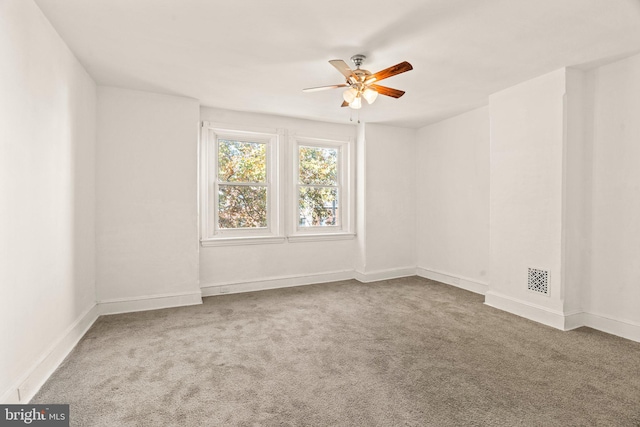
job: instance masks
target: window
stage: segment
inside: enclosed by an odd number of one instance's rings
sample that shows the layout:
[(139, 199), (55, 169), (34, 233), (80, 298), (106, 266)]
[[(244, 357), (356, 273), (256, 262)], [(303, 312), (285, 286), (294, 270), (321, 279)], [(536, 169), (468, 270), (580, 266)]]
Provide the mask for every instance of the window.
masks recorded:
[(203, 140), (201, 156), (203, 160), (203, 189), (202, 193), (203, 215), (202, 222), (203, 236), (202, 241), (205, 246), (226, 243), (262, 243), (267, 240), (282, 241), (283, 237), (279, 236), (280, 224), (278, 204), (278, 145), (281, 135), (275, 130), (231, 130), (208, 123), (203, 123)]
[(342, 192), (339, 185), (338, 176), (338, 165), (339, 149), (332, 147), (317, 147), (298, 145), (298, 183), (297, 187), (298, 203), (298, 224), (299, 228), (314, 227), (339, 227), (341, 223), (340, 218), (340, 209), (339, 196)]
[(293, 217), (296, 223), (289, 240), (304, 236), (330, 237), (352, 237), (351, 230), (352, 219), (350, 214), (352, 202), (352, 192), (350, 187), (353, 181), (350, 175), (350, 146), (349, 141), (339, 141), (301, 137), (293, 137), (292, 141), (294, 162), (293, 167), (294, 186), (293, 195)]
[(268, 185), (266, 171), (267, 167), (266, 142), (251, 142), (218, 138), (217, 143), (217, 210), (217, 228), (221, 230), (250, 228), (257, 229), (267, 229), (267, 201)]
[(297, 135), (285, 140), (285, 130), (233, 126), (203, 122), (200, 149), (200, 166), (201, 245), (208, 246), (274, 243), (339, 239), (353, 239), (354, 210), (355, 196), (353, 191), (354, 181), (353, 152), (355, 148), (350, 139), (323, 139)]

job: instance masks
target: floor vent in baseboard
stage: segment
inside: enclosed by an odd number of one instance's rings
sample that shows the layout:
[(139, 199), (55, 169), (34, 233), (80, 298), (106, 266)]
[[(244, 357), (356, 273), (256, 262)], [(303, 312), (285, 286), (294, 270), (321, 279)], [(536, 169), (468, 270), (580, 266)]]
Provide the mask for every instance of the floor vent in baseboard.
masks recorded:
[(528, 270), (528, 283), (527, 288), (531, 291), (545, 295), (549, 295), (549, 288), (548, 284), (549, 272), (545, 270), (530, 268)]

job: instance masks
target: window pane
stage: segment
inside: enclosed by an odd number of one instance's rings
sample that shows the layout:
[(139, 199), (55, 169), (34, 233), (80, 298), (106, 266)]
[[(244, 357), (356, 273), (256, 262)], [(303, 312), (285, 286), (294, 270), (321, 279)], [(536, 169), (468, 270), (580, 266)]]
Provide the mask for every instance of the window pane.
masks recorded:
[(257, 186), (219, 185), (219, 197), (218, 212), (219, 210), (218, 224), (219, 228), (223, 229), (234, 228), (258, 228), (267, 226), (267, 187)]
[(299, 212), (299, 224), (301, 227), (314, 226), (332, 226), (339, 225), (338, 189), (334, 188), (324, 188), (300, 187)]
[(261, 183), (266, 182), (266, 144), (261, 143), (246, 142), (218, 139), (218, 166), (219, 180), (225, 182), (250, 182)]
[(299, 183), (309, 185), (337, 185), (337, 166), (338, 150), (329, 148), (299, 146)]

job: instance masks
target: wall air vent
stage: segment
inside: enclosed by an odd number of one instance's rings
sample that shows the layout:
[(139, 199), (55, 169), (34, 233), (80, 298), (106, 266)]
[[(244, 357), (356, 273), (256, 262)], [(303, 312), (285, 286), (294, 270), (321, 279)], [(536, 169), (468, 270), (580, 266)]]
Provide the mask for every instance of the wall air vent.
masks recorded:
[(528, 284), (527, 286), (528, 290), (545, 295), (549, 295), (549, 289), (548, 284), (549, 272), (545, 270), (536, 269), (532, 268), (528, 268)]

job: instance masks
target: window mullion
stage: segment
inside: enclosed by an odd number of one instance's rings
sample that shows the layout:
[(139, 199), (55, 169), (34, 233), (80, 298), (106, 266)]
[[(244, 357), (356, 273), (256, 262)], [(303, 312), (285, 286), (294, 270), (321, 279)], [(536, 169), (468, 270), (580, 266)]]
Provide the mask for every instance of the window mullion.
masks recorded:
[(251, 186), (268, 187), (269, 185), (268, 183), (260, 182), (262, 183), (255, 182), (257, 183), (243, 182), (234, 182), (222, 181), (218, 181), (219, 186), (220, 185), (237, 186)]
[(331, 185), (315, 184), (311, 184), (297, 183), (298, 187), (320, 188), (326, 188), (339, 189), (340, 187), (340, 185)]

